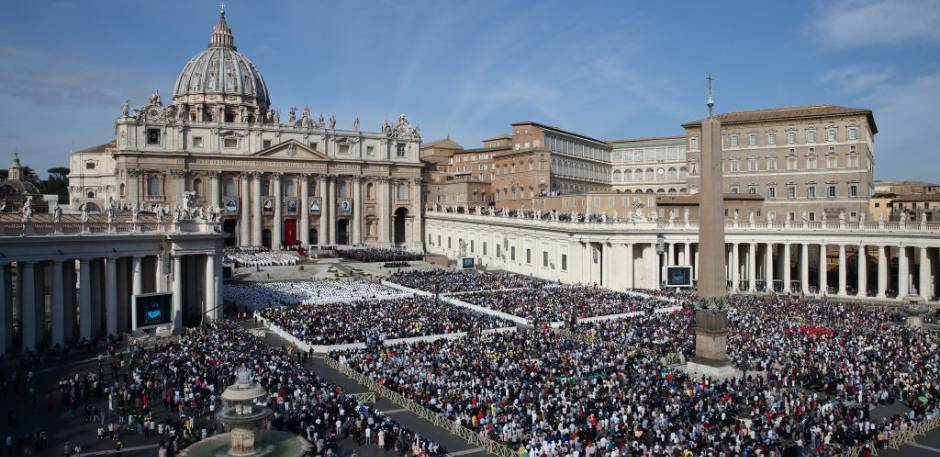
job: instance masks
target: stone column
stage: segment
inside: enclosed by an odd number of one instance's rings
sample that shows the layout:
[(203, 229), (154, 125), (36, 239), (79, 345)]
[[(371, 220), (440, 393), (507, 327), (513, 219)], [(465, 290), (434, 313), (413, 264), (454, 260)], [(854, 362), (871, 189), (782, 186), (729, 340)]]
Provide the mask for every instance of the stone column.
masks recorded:
[(391, 183), (388, 177), (380, 177), (377, 186), (379, 206), (378, 204), (378, 218), (379, 232), (378, 241), (381, 246), (388, 246), (390, 242), (389, 234), (390, 230), (390, 187)]
[(274, 191), (273, 204), (272, 233), (271, 244), (271, 250), (281, 250), (282, 234), (282, 219), (281, 202), (282, 198), (281, 191), (281, 173), (273, 173), (271, 185)]
[(732, 244), (732, 258), (730, 264), (732, 268), (732, 291), (736, 292), (740, 290), (740, 284), (739, 251), (739, 243), (736, 242)]
[(13, 308), (11, 292), (11, 278), (9, 265), (3, 264), (0, 267), (0, 355), (4, 354), (11, 347), (13, 330), (12, 325), (12, 308)]
[(182, 271), (182, 255), (173, 254), (173, 283), (172, 290), (173, 294), (172, 299), (172, 306), (171, 313), (174, 332), (180, 329), (182, 325), (182, 284), (183, 280)]
[(90, 341), (93, 336), (93, 321), (91, 299), (91, 261), (88, 259), (79, 259), (79, 308), (80, 314), (79, 319), (80, 337)]
[(634, 275), (633, 243), (625, 243), (625, 263), (626, 267), (625, 272), (626, 279), (625, 286), (626, 288), (631, 289), (635, 288)]
[(676, 243), (671, 242), (666, 244), (668, 245), (667, 253), (667, 258), (665, 266), (675, 265), (675, 247)]
[(756, 252), (756, 243), (752, 241), (749, 245), (748, 260), (748, 279), (749, 277), (748, 291), (752, 293), (756, 291), (756, 265), (757, 261)]
[(683, 265), (687, 265), (690, 266), (692, 265), (691, 258), (691, 242), (686, 242), (683, 246)]
[(819, 294), (828, 294), (828, 286), (826, 254), (827, 249), (825, 243), (820, 244), (819, 264)]
[(886, 298), (886, 293), (888, 278), (888, 270), (886, 250), (886, 245), (878, 245), (878, 281), (877, 298), (884, 299)]
[(138, 325), (137, 320), (137, 314), (134, 309), (134, 297), (143, 293), (142, 257), (136, 256), (132, 260), (132, 281), (131, 304), (131, 329), (132, 331), (136, 330)]
[(336, 181), (338, 177), (334, 175), (330, 175), (328, 178), (328, 204), (330, 209), (328, 219), (328, 241), (330, 245), (334, 245), (337, 243), (336, 238), (336, 229), (337, 221), (336, 217), (337, 209)]
[(109, 257), (106, 261), (105, 296), (105, 308), (106, 316), (107, 334), (115, 337), (119, 334), (118, 323), (117, 290), (117, 263), (118, 259)]
[(783, 280), (784, 284), (783, 289), (784, 292), (790, 292), (792, 278), (791, 277), (791, 262), (790, 243), (786, 241), (783, 245), (783, 257), (782, 261), (783, 265)]
[(76, 296), (77, 290), (76, 286), (75, 263), (75, 259), (69, 259), (63, 263), (63, 273), (64, 305), (63, 322), (65, 323), (63, 329), (63, 338), (68, 341), (74, 338), (74, 331), (76, 307)]
[(809, 245), (806, 243), (801, 243), (801, 286), (803, 294), (810, 294), (809, 285)]
[(252, 200), (251, 204), (252, 218), (251, 226), (252, 228), (252, 235), (251, 242), (252, 246), (258, 247), (262, 246), (262, 233), (263, 229), (261, 197), (261, 185), (262, 173), (255, 171), (252, 175)]
[[(654, 285), (653, 289), (660, 290), (662, 282), (661, 279), (663, 265), (662, 264), (663, 256), (656, 250), (656, 243), (655, 241), (651, 244), (652, 252), (652, 256), (654, 260), (654, 267), (652, 272), (653, 278), (652, 282)], [(592, 268), (590, 255), (590, 245), (588, 245), (588, 274), (590, 274), (590, 268)]]
[(362, 244), (361, 232), (362, 230), (362, 219), (361, 196), (361, 179), (357, 176), (352, 179), (353, 191), (353, 203), (352, 234), (351, 244), (357, 245)]
[(924, 246), (919, 247), (920, 254), (919, 277), (918, 291), (920, 296), (926, 300), (931, 299), (931, 262), (928, 253), (928, 248)]
[(51, 347), (58, 345), (62, 347), (65, 341), (64, 328), (66, 324), (64, 308), (64, 290), (63, 265), (61, 261), (51, 261)]
[(210, 200), (209, 207), (221, 207), (221, 193), (220, 172), (216, 171), (211, 171), (213, 172), (209, 172), (210, 182)]
[(863, 243), (858, 246), (858, 256), (857, 260), (858, 270), (857, 275), (858, 291), (857, 295), (860, 297), (867, 297), (867, 256), (866, 247)]
[(240, 175), (240, 187), (241, 201), (239, 209), (239, 245), (245, 247), (251, 245), (250, 216), (249, 218), (250, 198), (249, 173), (243, 171)]
[(767, 243), (765, 247), (765, 272), (764, 276), (765, 284), (765, 292), (773, 292), (774, 272), (774, 243)]
[(839, 243), (839, 262), (838, 295), (843, 296), (847, 295), (846, 253), (846, 248), (845, 244)]
[(310, 229), (309, 222), (309, 200), (308, 196), (309, 192), (309, 174), (301, 174), (300, 178), (301, 182), (300, 189), (301, 196), (300, 197), (300, 237), (301, 243), (304, 249), (308, 249), (310, 244), (309, 233)]
[(423, 212), (424, 207), (422, 202), (423, 194), (421, 189), (422, 185), (422, 177), (415, 177), (412, 181), (412, 207), (414, 210), (414, 215), (412, 223), (413, 241), (412, 245), (414, 250), (424, 251)]
[(215, 320), (218, 304), (216, 297), (217, 286), (216, 282), (218, 279), (216, 275), (216, 266), (215, 268), (216, 259), (214, 254), (206, 254), (205, 275), (205, 301), (204, 320), (209, 321)]
[(166, 276), (164, 272), (165, 266), (164, 262), (165, 262), (164, 254), (158, 253), (155, 259), (155, 292), (164, 292), (166, 289)]
[(21, 303), (21, 320), (20, 318), (23, 351), (35, 351), (41, 339), (41, 335), (38, 334), (38, 308), (39, 304), (37, 299), (35, 262), (22, 262), (21, 272), (23, 277), (18, 278), (17, 291), (22, 296)]
[(320, 174), (318, 178), (320, 206), (318, 241), (318, 246), (325, 246), (329, 244), (329, 231), (328, 216), (331, 211), (335, 210), (335, 208), (329, 208), (328, 193), (327, 176)]
[(898, 273), (898, 299), (904, 299), (909, 293), (910, 278), (909, 277), (909, 262), (907, 257), (906, 246), (899, 246), (898, 249), (899, 275)]
[(223, 301), (223, 257), (217, 255), (214, 263), (216, 280), (215, 281), (216, 288), (215, 289), (216, 309), (214, 314), (216, 319), (219, 319), (223, 317), (223, 307), (222, 309)]

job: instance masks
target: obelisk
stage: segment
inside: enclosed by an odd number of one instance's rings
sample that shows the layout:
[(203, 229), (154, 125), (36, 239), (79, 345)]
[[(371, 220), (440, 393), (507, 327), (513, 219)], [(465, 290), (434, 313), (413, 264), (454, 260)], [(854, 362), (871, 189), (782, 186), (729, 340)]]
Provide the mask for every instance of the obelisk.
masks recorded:
[(727, 356), (727, 345), (728, 325), (724, 299), (726, 294), (725, 264), (724, 209), (723, 199), (721, 129), (720, 123), (713, 113), (714, 101), (712, 89), (712, 77), (709, 73), (707, 77), (708, 87), (707, 103), (708, 115), (701, 123), (701, 137), (699, 203), (699, 246), (698, 299), (695, 312), (695, 353), (687, 367), (689, 372), (720, 378), (732, 377), (739, 373), (731, 364)]

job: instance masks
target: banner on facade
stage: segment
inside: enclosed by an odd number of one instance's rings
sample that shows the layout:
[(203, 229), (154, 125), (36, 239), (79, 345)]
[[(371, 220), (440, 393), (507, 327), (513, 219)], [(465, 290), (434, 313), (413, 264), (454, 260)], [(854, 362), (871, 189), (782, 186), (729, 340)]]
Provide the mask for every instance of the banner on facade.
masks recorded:
[(228, 213), (236, 213), (238, 209), (238, 205), (236, 200), (234, 199), (228, 199), (225, 204), (225, 208)]
[(286, 208), (287, 212), (292, 213), (296, 213), (298, 209), (298, 203), (296, 199), (290, 199), (286, 201)]
[(318, 200), (314, 199), (310, 204), (310, 208), (311, 212), (320, 212), (321, 208), (320, 209), (320, 204)]
[(351, 211), (351, 202), (348, 200), (341, 200), (338, 205), (339, 207), (339, 212), (342, 214), (349, 214)]

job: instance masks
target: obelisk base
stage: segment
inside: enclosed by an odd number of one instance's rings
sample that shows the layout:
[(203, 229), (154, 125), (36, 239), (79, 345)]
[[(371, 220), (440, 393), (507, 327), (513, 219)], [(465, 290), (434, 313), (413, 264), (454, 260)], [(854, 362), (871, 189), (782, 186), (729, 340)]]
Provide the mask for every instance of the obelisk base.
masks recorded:
[(714, 379), (726, 379), (744, 375), (740, 370), (734, 368), (727, 356), (727, 337), (728, 333), (727, 318), (727, 312), (723, 310), (711, 309), (696, 310), (696, 324), (695, 329), (696, 345), (695, 354), (687, 364), (686, 371), (695, 376), (705, 375)]

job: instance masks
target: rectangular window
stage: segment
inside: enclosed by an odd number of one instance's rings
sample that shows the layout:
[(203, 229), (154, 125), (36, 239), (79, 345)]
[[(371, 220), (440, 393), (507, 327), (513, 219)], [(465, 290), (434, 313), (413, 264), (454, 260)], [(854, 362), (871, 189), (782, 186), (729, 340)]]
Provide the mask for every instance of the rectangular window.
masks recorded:
[(806, 142), (809, 143), (815, 143), (816, 141), (816, 134), (815, 130), (810, 130), (806, 132)]
[(366, 152), (368, 156), (374, 156), (375, 149), (374, 146), (367, 146), (366, 148)]
[(777, 168), (777, 163), (776, 158), (768, 158), (767, 161), (767, 169), (770, 170), (776, 170)]
[(858, 185), (854, 184), (853, 184), (849, 186), (849, 197), (853, 198), (857, 198), (858, 196)]
[(448, 249), (450, 249), (452, 248), (452, 244), (451, 241), (452, 241), (451, 237), (448, 237), (448, 244), (447, 242)]
[(147, 129), (147, 145), (160, 145), (160, 138), (161, 134), (160, 129)]
[(547, 251), (543, 251), (543, 267), (547, 268), (549, 265), (548, 253)]
[(339, 146), (339, 153), (342, 154), (349, 154), (350, 149), (349, 145), (346, 145), (344, 144)]
[(739, 188), (736, 186), (732, 186), (730, 189), (730, 193), (734, 194), (738, 194), (739, 192)]
[(807, 198), (811, 199), (815, 199), (816, 197), (816, 187), (814, 186), (808, 186), (807, 189)]
[(811, 222), (816, 220), (815, 213), (816, 212), (809, 212), (808, 216), (808, 220)]
[(752, 133), (753, 134), (749, 134), (748, 138), (748, 142), (749, 146), (755, 146), (757, 143), (757, 135)]
[(397, 153), (397, 157), (402, 158), (406, 157), (406, 144), (404, 143), (397, 143), (396, 148)]
[(433, 246), (433, 239), (431, 234), (428, 234), (428, 244)]
[(531, 264), (531, 249), (526, 249), (526, 262), (527, 264)]
[(768, 187), (767, 194), (767, 198), (770, 199), (775, 199), (776, 197), (776, 188), (774, 187)]
[(270, 148), (272, 144), (271, 140), (267, 139), (265, 140), (263, 140), (263, 148), (265, 149)]
[(756, 159), (750, 158), (752, 159), (748, 159), (748, 171), (758, 171), (757, 159)]
[(854, 127), (850, 127), (848, 130), (848, 139), (851, 140), (856, 140), (857, 138), (857, 129)]
[(691, 136), (689, 146), (690, 144), (690, 149), (695, 150), (699, 149), (698, 148), (698, 138), (696, 137), (692, 137)]
[(310, 141), (309, 146), (312, 150), (318, 150), (318, 143), (316, 142), (311, 142)]
[(470, 254), (475, 253), (475, 249), (474, 244), (475, 246), (474, 240), (470, 240)]
[(561, 257), (561, 270), (566, 271), (567, 269), (567, 258), (566, 254), (562, 254)]
[(836, 198), (837, 196), (836, 190), (836, 186), (834, 185), (828, 185), (827, 188), (827, 197), (830, 198)]
[(772, 132), (767, 134), (767, 144), (770, 145), (775, 145), (776, 143), (776, 137), (775, 133)]
[(792, 131), (788, 131), (790, 132), (787, 132), (787, 142), (788, 144), (792, 144), (796, 142), (796, 132)]
[(227, 138), (223, 139), (223, 147), (228, 148), (237, 148), (238, 144), (238, 139), (236, 138)]
[(739, 140), (737, 135), (731, 135), (730, 140), (730, 146), (733, 147), (738, 147), (739, 143)]
[(755, 191), (757, 190), (756, 187), (749, 187), (748, 192), (750, 194), (754, 194), (758, 193)]
[(834, 129), (828, 129), (827, 132), (827, 140), (828, 142), (832, 142), (836, 141), (836, 130)]
[(198, 148), (202, 148), (203, 146), (203, 138), (200, 136), (194, 136), (193, 139), (193, 147)]
[(795, 186), (788, 186), (787, 189), (787, 198), (790, 199), (795, 199), (795, 196), (796, 190)]
[(441, 237), (439, 234), (437, 237), (437, 245), (440, 246), (441, 244)]
[(515, 261), (515, 247), (513, 246), (511, 247), (510, 248), (510, 259), (511, 261)]

